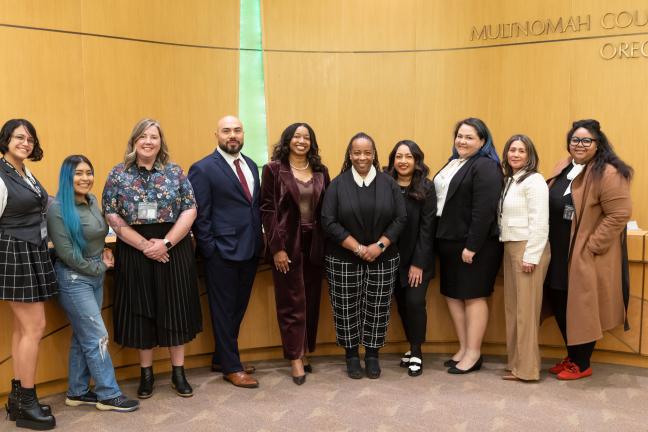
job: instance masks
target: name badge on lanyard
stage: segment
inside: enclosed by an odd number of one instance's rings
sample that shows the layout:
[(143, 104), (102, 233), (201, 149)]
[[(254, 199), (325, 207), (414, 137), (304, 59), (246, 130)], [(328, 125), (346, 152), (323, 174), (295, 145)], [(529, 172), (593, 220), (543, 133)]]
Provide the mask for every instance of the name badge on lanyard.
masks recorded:
[(570, 221), (574, 219), (574, 215), (575, 211), (574, 207), (572, 205), (566, 204), (564, 208), (563, 215), (563, 219), (566, 220)]
[(43, 219), (40, 224), (40, 230), (41, 240), (45, 240), (47, 237), (48, 236), (47, 223), (45, 219)]
[(158, 218), (157, 202), (139, 202), (138, 205), (138, 219), (143, 220), (153, 220)]

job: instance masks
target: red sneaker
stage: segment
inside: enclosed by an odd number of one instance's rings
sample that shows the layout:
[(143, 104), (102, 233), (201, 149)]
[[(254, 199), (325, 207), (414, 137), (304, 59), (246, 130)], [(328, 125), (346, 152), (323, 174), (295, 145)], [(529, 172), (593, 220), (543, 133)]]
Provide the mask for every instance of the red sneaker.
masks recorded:
[(548, 371), (553, 374), (558, 374), (564, 370), (565, 370), (566, 366), (570, 364), (571, 364), (571, 360), (569, 357), (565, 357), (562, 361), (556, 364), (552, 367)]
[(562, 372), (558, 373), (557, 378), (561, 380), (575, 380), (591, 376), (592, 374), (592, 368), (590, 367), (585, 370), (581, 372), (579, 366), (573, 363), (571, 363), (565, 367), (565, 368)]

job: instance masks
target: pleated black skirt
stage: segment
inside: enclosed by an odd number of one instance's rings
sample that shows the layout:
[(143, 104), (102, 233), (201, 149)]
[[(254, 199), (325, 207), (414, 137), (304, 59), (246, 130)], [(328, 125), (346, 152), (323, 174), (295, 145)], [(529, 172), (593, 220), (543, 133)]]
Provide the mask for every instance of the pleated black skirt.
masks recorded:
[[(140, 251), (118, 239), (115, 255), (115, 282), (113, 315), (114, 327), (114, 339), (118, 344), (139, 349), (148, 349), (158, 346), (175, 346), (182, 345), (192, 340), (202, 329), (202, 319), (197, 280), (196, 264), (190, 237), (188, 235), (169, 251), (170, 258), (168, 263), (162, 263), (149, 259)], [(145, 238), (163, 238), (174, 224), (162, 224), (134, 225), (130, 226)]]
[(56, 294), (58, 289), (56, 277), (47, 247), (47, 243), (43, 242), (40, 246), (18, 239), (0, 232), (0, 300), (29, 303), (45, 301)]
[(472, 264), (464, 263), (461, 258), (461, 254), (465, 246), (465, 241), (437, 240), (437, 248), (440, 265), (440, 280), (441, 294), (447, 297), (464, 300), (491, 296), (493, 291), (496, 277), (501, 266), (503, 251), (503, 247), (497, 238), (488, 238), (479, 252), (474, 256)]

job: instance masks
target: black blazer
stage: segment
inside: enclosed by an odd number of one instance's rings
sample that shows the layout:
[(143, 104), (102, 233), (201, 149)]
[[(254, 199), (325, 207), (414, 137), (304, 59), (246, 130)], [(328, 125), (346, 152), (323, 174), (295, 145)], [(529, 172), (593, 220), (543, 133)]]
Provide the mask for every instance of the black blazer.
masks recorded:
[(378, 259), (394, 256), (398, 253), (397, 243), (399, 236), (407, 221), (407, 215), (403, 196), (398, 185), (393, 178), (384, 173), (378, 172), (374, 181), (376, 197), (373, 221), (363, 220), (358, 206), (356, 190), (357, 185), (354, 181), (351, 169), (335, 177), (326, 191), (321, 214), (322, 226), (327, 236), (327, 253), (350, 262), (364, 263), (365, 261), (357, 257), (350, 251), (342, 247), (341, 243), (350, 235), (357, 239), (364, 237), (371, 238), (373, 242), (377, 242), (382, 235), (388, 238), (392, 243)]
[(455, 175), (451, 180), (441, 216), (437, 223), (436, 238), (448, 240), (465, 241), (465, 249), (478, 253), (488, 238), (498, 237), (499, 231), (497, 220), (497, 211), (503, 183), (503, 176), (499, 163), (487, 157), (477, 154), (468, 160)]
[(411, 197), (405, 195), (405, 202), (407, 214), (407, 225), (402, 232), (398, 244), (400, 255), (400, 286), (408, 286), (408, 275), (409, 267), (413, 265), (423, 269), (423, 280), (428, 280), (435, 276), (434, 242), (436, 226), (437, 199), (433, 182), (428, 179), (424, 179), (423, 187), (425, 191), (425, 197), (423, 201), (418, 201)]

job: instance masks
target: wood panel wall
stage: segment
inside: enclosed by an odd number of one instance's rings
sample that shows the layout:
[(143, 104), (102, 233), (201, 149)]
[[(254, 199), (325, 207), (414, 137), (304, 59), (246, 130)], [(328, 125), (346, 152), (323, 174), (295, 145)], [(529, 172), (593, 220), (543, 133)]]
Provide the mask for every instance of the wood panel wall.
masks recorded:
[[(648, 88), (648, 58), (603, 61), (598, 53), (602, 43), (647, 39), (648, 26), (601, 31), (595, 21), (603, 12), (646, 11), (644, 0), (496, 0), (485, 2), (478, 0), (262, 0), (269, 147), (277, 140), (283, 128), (294, 121), (307, 121), (315, 128), (325, 164), (337, 174), (350, 136), (362, 129), (376, 139), (383, 165), (394, 143), (407, 137), (421, 144), (432, 172), (436, 172), (450, 155), (454, 122), (469, 115), (483, 118), (491, 128), (498, 150), (512, 133), (528, 133), (537, 144), (545, 174), (565, 153), (565, 134), (573, 120), (586, 117), (598, 118), (621, 156), (637, 168), (633, 186), (634, 216), (644, 228), (648, 223), (648, 177), (642, 166), (648, 159), (642, 127), (648, 114), (645, 98)], [(145, 115), (162, 121), (173, 159), (184, 167), (213, 150), (215, 122), (222, 115), (237, 112), (239, 1), (188, 0), (181, 2), (158, 0), (0, 0), (0, 45), (5, 63), (0, 79), (0, 120), (24, 116), (36, 124), (45, 152), (45, 159), (30, 166), (51, 193), (55, 193), (60, 162), (70, 153), (84, 153), (96, 164), (95, 192), (99, 193), (110, 168), (120, 161), (132, 126)], [(259, 273), (240, 340), (245, 358), (281, 357), (270, 274), (266, 269)], [(636, 261), (632, 266), (631, 333), (610, 333), (599, 346), (617, 354), (609, 360), (648, 365), (648, 361), (631, 354), (647, 354), (643, 319), (646, 240), (642, 234), (634, 240)], [(592, 30), (586, 34), (562, 34), (493, 41), (470, 41), (471, 26), (592, 14)], [(48, 334), (42, 345), (38, 381), (58, 390), (64, 389), (69, 332), (64, 315), (54, 302), (47, 303)], [(447, 351), (454, 349), (454, 332), (435, 279), (429, 289), (428, 350)], [(5, 304), (0, 306), (0, 393), (7, 390), (11, 375), (10, 338), (11, 316)], [(486, 351), (503, 353), (504, 330), (502, 298), (499, 287), (493, 296)], [(203, 294), (204, 332), (187, 349), (190, 365), (208, 364), (212, 338)], [(323, 294), (319, 354), (337, 353), (327, 297)], [(121, 378), (136, 375), (136, 352), (111, 345), (110, 350)], [(551, 322), (541, 329), (546, 352), (559, 356), (560, 338)], [(388, 333), (392, 351), (402, 349), (403, 333), (396, 317)], [(109, 308), (103, 313), (108, 327), (112, 326)], [(164, 359), (168, 355), (161, 350), (155, 358)]]

